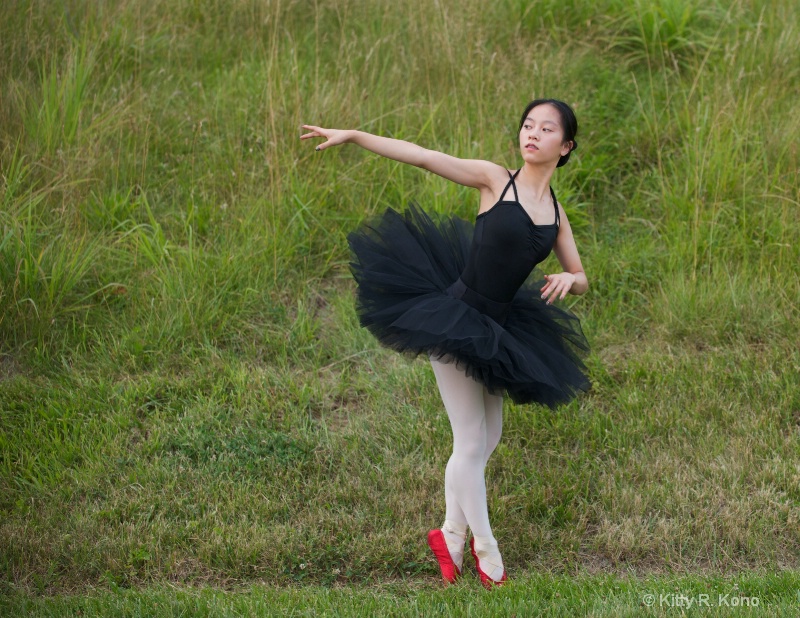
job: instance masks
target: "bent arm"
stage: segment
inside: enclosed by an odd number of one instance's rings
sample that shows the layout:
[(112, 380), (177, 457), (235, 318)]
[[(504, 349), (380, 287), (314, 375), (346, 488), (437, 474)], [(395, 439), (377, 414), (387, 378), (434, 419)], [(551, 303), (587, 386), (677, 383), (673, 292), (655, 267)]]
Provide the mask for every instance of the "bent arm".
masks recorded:
[(344, 130), (326, 129), (309, 125), (302, 125), (313, 132), (301, 136), (301, 140), (311, 137), (324, 137), (328, 140), (318, 146), (316, 150), (323, 150), (329, 147), (346, 143), (353, 143), (376, 154), (432, 172), (446, 179), (465, 186), (481, 189), (489, 186), (491, 173), (499, 166), (488, 161), (473, 159), (461, 159), (433, 150), (427, 149), (407, 141), (379, 136), (358, 130)]
[(560, 222), (559, 231), (554, 248), (554, 252), (561, 265), (565, 272), (571, 273), (575, 276), (575, 280), (569, 290), (569, 294), (579, 295), (584, 294), (588, 289), (588, 280), (584, 271), (571, 228), (567, 216), (559, 203), (560, 215)]
[(546, 298), (547, 305), (554, 301), (563, 299), (567, 293), (578, 295), (585, 293), (588, 289), (588, 280), (583, 269), (571, 229), (565, 213), (559, 204), (560, 222), (559, 231), (553, 250), (565, 272), (545, 276), (546, 284), (541, 288), (542, 298)]

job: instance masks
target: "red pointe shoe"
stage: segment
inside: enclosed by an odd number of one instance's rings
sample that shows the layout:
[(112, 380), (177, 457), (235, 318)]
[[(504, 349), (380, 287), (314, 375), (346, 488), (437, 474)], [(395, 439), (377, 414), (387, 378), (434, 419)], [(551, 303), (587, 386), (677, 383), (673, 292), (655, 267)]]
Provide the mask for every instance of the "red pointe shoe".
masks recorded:
[(442, 529), (429, 530), (427, 538), (428, 544), (437, 559), (444, 581), (450, 584), (454, 584), (461, 574), (461, 572), (453, 561), (447, 546)]
[[(504, 567), (503, 575), (500, 581), (496, 581), (494, 580), (481, 570), (480, 565), (479, 558), (474, 548), (474, 536), (470, 540), (470, 544), (471, 552), (475, 560), (477, 570), (479, 574), (481, 582), (486, 588), (490, 590), (495, 586), (501, 586), (507, 579), (507, 574)], [(500, 566), (499, 564), (494, 566)]]

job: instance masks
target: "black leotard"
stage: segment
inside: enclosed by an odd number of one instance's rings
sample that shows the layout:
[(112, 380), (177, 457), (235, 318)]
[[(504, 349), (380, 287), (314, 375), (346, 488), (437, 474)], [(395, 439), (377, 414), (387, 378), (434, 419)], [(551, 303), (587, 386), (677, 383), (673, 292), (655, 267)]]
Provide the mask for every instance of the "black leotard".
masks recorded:
[[(428, 214), (412, 202), (403, 214), (388, 207), (384, 213), (369, 219), (348, 235), (351, 252), (351, 269), (357, 285), (356, 307), (360, 323), (371, 331), (382, 345), (412, 357), (423, 353), (434, 359), (455, 363), (468, 376), (483, 384), (489, 393), (508, 395), (515, 403), (539, 403), (554, 408), (591, 387), (583, 360), (589, 348), (578, 319), (570, 310), (542, 299), (540, 273), (534, 267), (552, 251), (560, 227), (557, 202), (551, 191), (556, 216), (553, 223), (535, 224), (519, 202), (512, 171), (510, 180), (494, 207), (476, 217), (474, 224), (455, 215)], [(514, 187), (513, 201), (507, 190)]]
[[(500, 325), (504, 322), (508, 308), (517, 291), (538, 263), (544, 260), (552, 250), (558, 233), (560, 219), (555, 193), (550, 189), (555, 211), (555, 221), (550, 224), (536, 224), (521, 205), (514, 181), (520, 169), (510, 178), (497, 203), (488, 210), (477, 216), (468, 260), (460, 278), (448, 289), (448, 293), (494, 318)], [(515, 201), (504, 199), (509, 187), (513, 188)]]

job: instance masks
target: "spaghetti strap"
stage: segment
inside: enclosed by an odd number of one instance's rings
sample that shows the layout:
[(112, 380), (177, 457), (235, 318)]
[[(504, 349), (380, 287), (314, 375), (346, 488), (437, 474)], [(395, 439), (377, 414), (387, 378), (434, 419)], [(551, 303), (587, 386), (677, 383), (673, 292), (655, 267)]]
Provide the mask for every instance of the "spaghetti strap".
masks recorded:
[(556, 196), (551, 186), (550, 190), (555, 211), (555, 224), (560, 227), (560, 219), (558, 206)]
[(507, 169), (510, 179), (506, 185), (499, 198), (498, 202), (502, 201), (510, 185), (513, 189), (516, 202), (519, 202), (516, 186), (514, 180), (517, 175), (521, 170), (521, 168), (512, 175), (511, 172)]

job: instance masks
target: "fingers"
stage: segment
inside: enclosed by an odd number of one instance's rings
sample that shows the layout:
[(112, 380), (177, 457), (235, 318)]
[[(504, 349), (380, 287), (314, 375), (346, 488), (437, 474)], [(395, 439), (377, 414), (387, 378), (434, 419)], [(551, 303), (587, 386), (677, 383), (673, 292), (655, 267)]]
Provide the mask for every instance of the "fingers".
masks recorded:
[(301, 135), (300, 138), (301, 140), (316, 137), (325, 137), (320, 128), (316, 127), (310, 127), (305, 125), (302, 127), (311, 131), (311, 132)]
[(540, 289), (542, 293), (541, 297), (546, 300), (546, 304), (550, 304), (556, 300), (563, 300), (569, 291), (571, 284), (569, 284), (560, 277), (553, 275), (545, 275), (545, 279), (547, 280), (547, 284)]
[(543, 297), (547, 296), (546, 300), (546, 304), (550, 304), (556, 300), (560, 300), (564, 298), (566, 291), (564, 286), (562, 282), (559, 282), (549, 291)]
[(556, 288), (555, 282), (551, 279), (549, 275), (544, 275), (547, 282), (541, 289), (541, 298), (546, 300), (546, 304), (550, 304), (550, 299), (553, 293)]
[[(553, 282), (548, 280), (548, 281), (540, 290), (541, 294), (541, 298), (547, 300), (548, 296), (552, 294), (553, 288)], [(547, 280), (547, 275), (546, 278)]]
[(301, 128), (309, 130), (310, 132), (300, 136), (301, 140), (317, 137), (323, 137), (327, 138), (327, 130), (323, 128), (311, 125), (302, 125)]
[(335, 137), (336, 131), (312, 125), (302, 125), (302, 128), (310, 131), (310, 132), (300, 136), (301, 141), (311, 138), (323, 138), (327, 140), (315, 147), (315, 151), (322, 151), (329, 147), (336, 145)]

